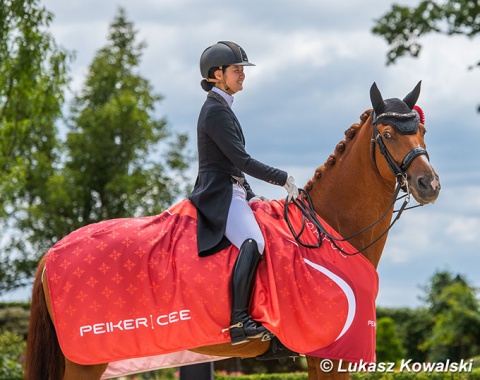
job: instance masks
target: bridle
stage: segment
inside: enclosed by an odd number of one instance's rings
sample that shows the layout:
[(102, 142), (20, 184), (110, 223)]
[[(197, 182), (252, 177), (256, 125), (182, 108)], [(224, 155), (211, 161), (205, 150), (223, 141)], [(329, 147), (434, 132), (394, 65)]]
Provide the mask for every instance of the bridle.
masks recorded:
[[(379, 115), (379, 117), (372, 117), (372, 139), (371, 150), (373, 163), (378, 171), (375, 155), (375, 147), (378, 146), (379, 151), (385, 159), (390, 169), (395, 176), (396, 180), (395, 190), (389, 206), (385, 212), (373, 223), (361, 230), (347, 237), (339, 238), (329, 233), (324, 227), (316, 215), (314, 208), (308, 193), (303, 189), (299, 189), (300, 196), (295, 200), (292, 201), (301, 212), (302, 216), (302, 222), (300, 230), (296, 232), (292, 224), (288, 215), (288, 199), (285, 200), (284, 209), (284, 218), (292, 234), (297, 242), (301, 245), (307, 248), (319, 248), (325, 238), (329, 239), (334, 246), (343, 254), (351, 256), (361, 253), (372, 246), (385, 236), (398, 220), (404, 211), (421, 205), (406, 207), (410, 201), (410, 193), (406, 171), (412, 163), (418, 156), (423, 155), (429, 158), (427, 151), (421, 146), (415, 147), (406, 154), (400, 165), (396, 162), (387, 148), (384, 141), (377, 128), (378, 119), (381, 117), (411, 117), (411, 114), (400, 114), (391, 112)], [(372, 228), (386, 217), (397, 201), (403, 199), (403, 203), (399, 209), (394, 211), (396, 215), (387, 228), (376, 238), (370, 243), (353, 253), (344, 251), (337, 243), (348, 241)], [(306, 221), (308, 221), (317, 229), (318, 235), (318, 241), (313, 244), (304, 243), (301, 239), (302, 234), (305, 229)], [(399, 195), (401, 191), (405, 192), (405, 195)]]
[(372, 160), (378, 172), (375, 154), (375, 145), (377, 145), (379, 150), (385, 159), (390, 169), (397, 179), (397, 184), (400, 179), (403, 183), (402, 190), (406, 192), (406, 171), (414, 160), (421, 155), (425, 155), (429, 160), (429, 156), (426, 150), (420, 146), (415, 147), (405, 156), (400, 165), (399, 166), (388, 150), (378, 130), (377, 124), (379, 123), (379, 119), (384, 118), (410, 118), (416, 115), (415, 111), (411, 112), (413, 113), (401, 114), (394, 112), (387, 112), (377, 116), (373, 111), (372, 120), (372, 142), (371, 146)]

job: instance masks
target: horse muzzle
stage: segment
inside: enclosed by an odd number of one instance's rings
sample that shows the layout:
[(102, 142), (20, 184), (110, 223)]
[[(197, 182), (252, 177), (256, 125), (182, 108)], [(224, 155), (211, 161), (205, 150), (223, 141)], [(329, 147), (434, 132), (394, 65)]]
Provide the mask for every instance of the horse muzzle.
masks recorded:
[(434, 172), (432, 167), (431, 172), (426, 173), (413, 177), (409, 178), (410, 185), (410, 189), (413, 196), (418, 203), (422, 205), (435, 202), (439, 195), (441, 187), (439, 176)]

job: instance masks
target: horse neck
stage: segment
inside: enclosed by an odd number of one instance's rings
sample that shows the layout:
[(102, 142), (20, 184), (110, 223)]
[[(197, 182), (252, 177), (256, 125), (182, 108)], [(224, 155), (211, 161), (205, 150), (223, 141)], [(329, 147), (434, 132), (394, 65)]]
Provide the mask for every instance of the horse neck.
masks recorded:
[[(354, 125), (346, 132), (348, 140), (340, 143), (337, 147), (336, 151), (322, 168), (318, 169), (314, 178), (306, 186), (316, 212), (343, 237), (349, 237), (375, 222), (384, 214), (391, 204), (394, 192), (394, 183), (385, 181), (380, 175), (371, 158), (371, 136), (372, 132), (371, 119), (369, 118), (363, 125)], [(348, 240), (356, 249), (360, 250), (376, 239), (387, 230), (392, 216), (393, 208), (381, 221), (367, 231)], [(387, 237), (386, 233), (380, 240), (362, 253), (376, 268), (380, 259)], [(347, 133), (356, 127), (355, 136), (349, 140)]]

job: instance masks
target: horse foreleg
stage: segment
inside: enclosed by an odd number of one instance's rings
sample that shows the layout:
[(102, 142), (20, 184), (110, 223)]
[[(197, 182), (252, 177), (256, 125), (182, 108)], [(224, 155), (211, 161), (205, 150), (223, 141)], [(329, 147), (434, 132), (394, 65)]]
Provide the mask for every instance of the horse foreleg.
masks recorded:
[(349, 373), (343, 372), (338, 372), (339, 366), (339, 361), (335, 360), (327, 360), (316, 357), (307, 356), (308, 374), (308, 380), (346, 380), (350, 379)]
[(108, 364), (88, 365), (82, 365), (72, 362), (65, 358), (65, 372), (63, 380), (100, 380), (102, 375), (107, 368)]

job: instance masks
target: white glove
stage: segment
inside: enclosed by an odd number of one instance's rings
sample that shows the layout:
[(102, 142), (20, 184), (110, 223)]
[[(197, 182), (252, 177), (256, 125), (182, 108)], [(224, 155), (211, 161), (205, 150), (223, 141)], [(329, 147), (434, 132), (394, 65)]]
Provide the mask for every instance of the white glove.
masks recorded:
[(269, 202), (269, 199), (263, 196), (259, 196), (257, 195), (253, 197), (249, 200), (249, 204), (255, 202), (262, 201)]
[(296, 200), (299, 194), (297, 186), (295, 185), (295, 181), (293, 177), (291, 176), (289, 176), (284, 186), (284, 187), (287, 191), (288, 195), (287, 199), (289, 203), (292, 199)]

